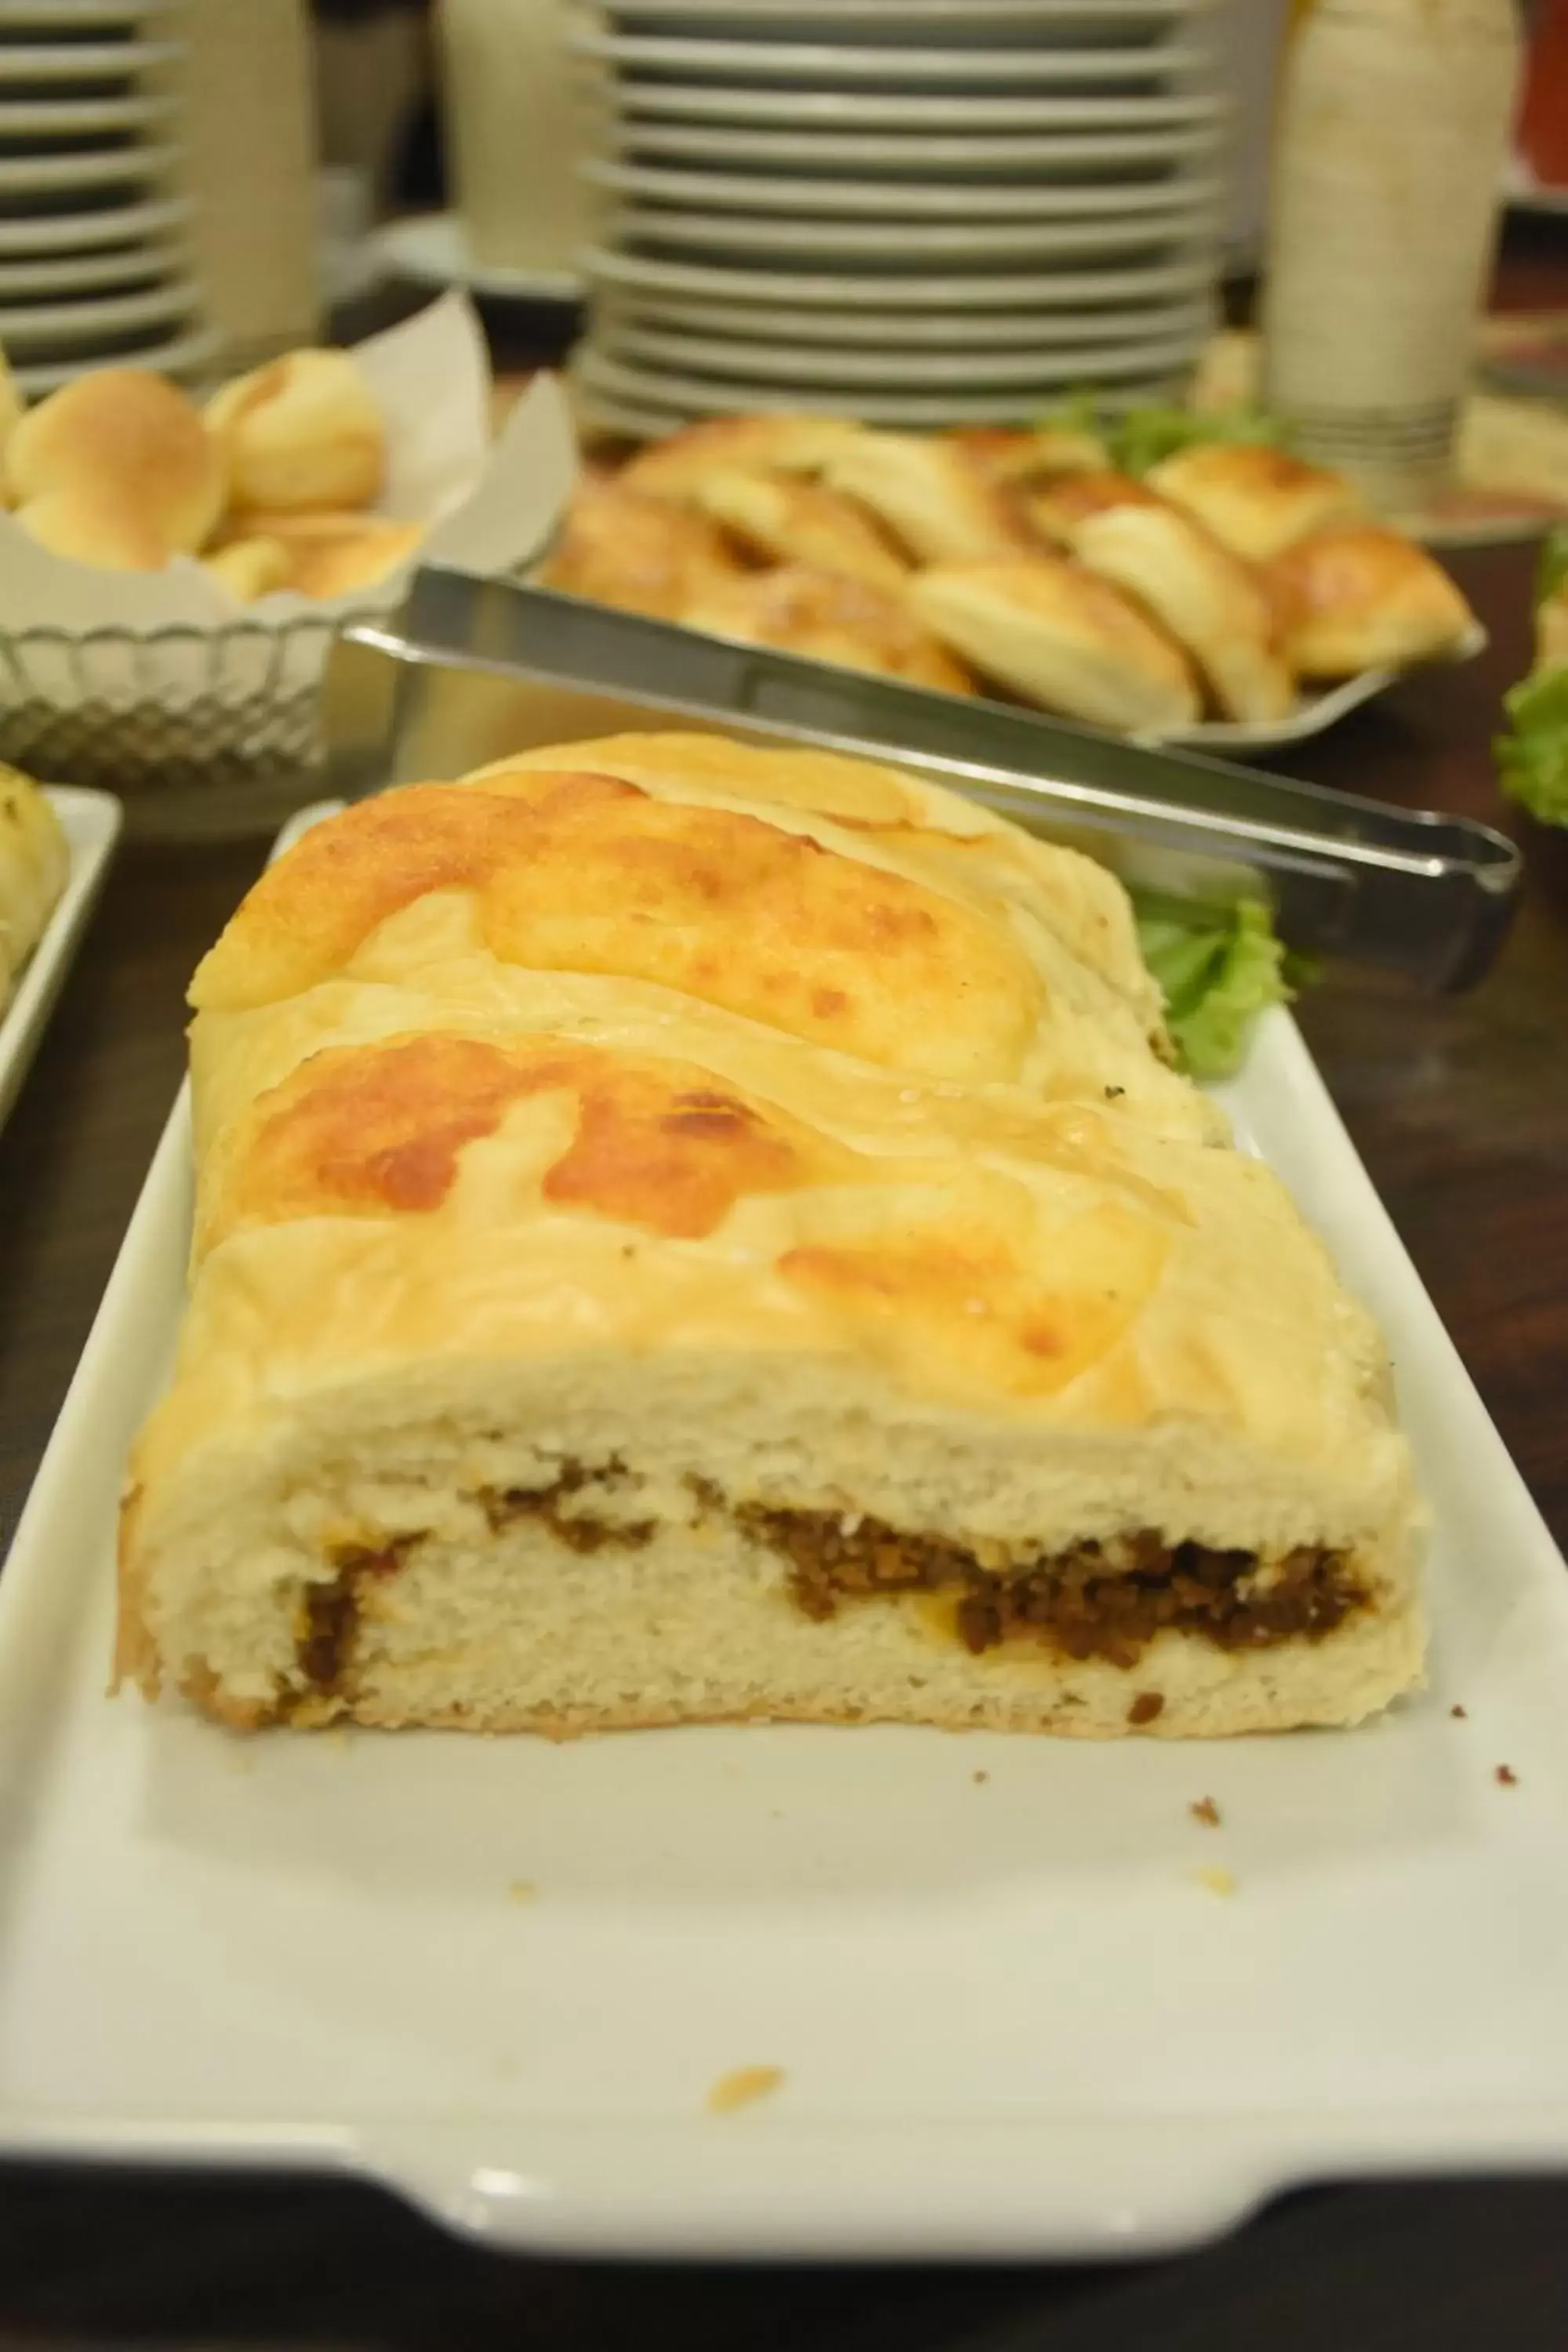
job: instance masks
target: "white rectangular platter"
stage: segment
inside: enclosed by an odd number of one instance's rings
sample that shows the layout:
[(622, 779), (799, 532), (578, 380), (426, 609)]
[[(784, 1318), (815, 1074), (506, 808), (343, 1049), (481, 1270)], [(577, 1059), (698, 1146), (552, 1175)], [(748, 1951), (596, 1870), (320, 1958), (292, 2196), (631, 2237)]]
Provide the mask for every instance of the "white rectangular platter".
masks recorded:
[[(114, 1511), (122, 1455), (166, 1369), (178, 1317), (191, 1204), (185, 1108), (172, 1118), (0, 1584), (0, 2152), (341, 2168), (384, 2182), (455, 2226), (506, 2245), (599, 2254), (1029, 2257), (1148, 2253), (1216, 2232), (1287, 2183), (1346, 2175), (1568, 2162), (1568, 1578), (1346, 1138), (1292, 1022), (1272, 1013), (1228, 1098), (1245, 1141), (1278, 1167), (1387, 1329), (1435, 1521), (1433, 1689), (1366, 1730), (1204, 1745), (1072, 1743), (885, 1729), (741, 1728), (647, 1733), (564, 1744), (426, 1734), (229, 1735), (173, 1706), (108, 1696)], [(715, 2081), (749, 2066), (782, 2070), (773, 2095), (737, 2113), (707, 2111)]]
[(104, 878), (124, 814), (119, 801), (110, 793), (58, 785), (46, 791), (65, 832), (70, 860), (68, 883), (6, 1007), (0, 1011), (0, 1125), (5, 1121), (36, 1052), (49, 1014), (70, 966)]

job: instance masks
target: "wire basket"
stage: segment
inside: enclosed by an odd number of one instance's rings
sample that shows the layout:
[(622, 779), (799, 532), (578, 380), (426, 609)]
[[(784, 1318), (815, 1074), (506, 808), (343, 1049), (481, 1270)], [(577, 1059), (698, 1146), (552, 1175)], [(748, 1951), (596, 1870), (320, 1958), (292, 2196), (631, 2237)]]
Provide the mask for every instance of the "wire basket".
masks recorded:
[(145, 632), (110, 626), (79, 634), (49, 628), (0, 635), (0, 759), (42, 778), (110, 789), (124, 800), (129, 828), (145, 835), (216, 837), (260, 831), (320, 793), (326, 752), (320, 713), (322, 680), (331, 647), (342, 630), (385, 609), (369, 602), (361, 611), (298, 615), (279, 627), (239, 621), (214, 629), (174, 625)]

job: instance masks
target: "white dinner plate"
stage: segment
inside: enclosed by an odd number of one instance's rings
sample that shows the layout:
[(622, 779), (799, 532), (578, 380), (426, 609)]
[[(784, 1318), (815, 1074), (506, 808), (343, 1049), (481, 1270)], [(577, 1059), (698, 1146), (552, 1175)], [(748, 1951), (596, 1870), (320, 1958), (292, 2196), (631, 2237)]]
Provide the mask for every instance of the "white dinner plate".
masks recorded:
[(1035, 260), (1126, 256), (1170, 257), (1215, 227), (1218, 215), (1214, 200), (1205, 198), (1182, 210), (1150, 217), (1101, 220), (949, 224), (944, 222), (824, 221), (804, 216), (784, 219), (623, 203), (604, 224), (603, 234), (626, 246), (687, 254), (713, 252), (771, 259), (780, 268), (821, 261), (902, 263), (912, 270), (948, 267), (984, 268)]
[(201, 302), (201, 289), (188, 276), (165, 285), (127, 294), (110, 294), (68, 302), (0, 305), (0, 341), (16, 359), (38, 347), (89, 341), (102, 344), (115, 339), (189, 318)]
[[(147, 142), (117, 148), (97, 148), (41, 156), (31, 154), (0, 158), (0, 194), (17, 197), (42, 196), (84, 188), (142, 184), (167, 173), (178, 158), (179, 149), (164, 142)], [(53, 221), (60, 215), (45, 215)]]
[(1228, 120), (1230, 109), (1225, 98), (1202, 92), (1147, 94), (1138, 97), (1047, 96), (1015, 92), (972, 97), (944, 94), (731, 87), (622, 79), (606, 92), (608, 102), (625, 114), (700, 122), (775, 125), (784, 128), (925, 131), (983, 136), (994, 131), (1139, 131), (1163, 127), (1208, 125)]
[(4, 23), (0, 23), (0, 91), (11, 86), (25, 86), (30, 90), (53, 83), (89, 85), (129, 80), (176, 62), (184, 54), (182, 45), (171, 42), (7, 42)]
[[(0, 2150), (12, 2157), (326, 2169), (374, 2179), (486, 2243), (584, 2256), (1124, 2259), (1203, 2241), (1286, 2188), (1333, 2179), (1568, 2164), (1568, 2042), (1561, 2025), (1568, 1933), (1568, 1576), (1363, 1168), (1289, 1014), (1272, 1012), (1224, 1098), (1242, 1143), (1275, 1168), (1386, 1333), (1434, 1529), (1432, 1687), (1365, 1728), (1200, 1743), (1092, 1742), (886, 1728), (711, 1727), (550, 1741), (419, 1732), (231, 1735), (178, 1705), (109, 1696), (116, 1507), (127, 1446), (167, 1373), (182, 1299), (192, 1208), (186, 1105), (170, 1120), (0, 1581)], [(774, 2095), (739, 2116), (707, 2111), (713, 2084), (752, 2065), (779, 2070)]]
[(797, 221), (807, 215), (892, 216), (901, 221), (925, 223), (975, 224), (980, 234), (989, 235), (989, 226), (1058, 220), (1076, 224), (1133, 221), (1148, 238), (1165, 235), (1172, 216), (1211, 216), (1226, 190), (1224, 181), (1195, 174), (1129, 185), (1060, 186), (986, 182), (969, 186), (920, 180), (774, 176), (757, 172), (687, 171), (595, 158), (580, 168), (589, 183), (616, 196), (668, 207), (723, 207), (727, 212), (784, 214)]
[(1173, 25), (1211, 14), (1215, 0), (604, 0), (603, 15), (643, 33), (696, 31), (705, 37), (742, 38), (775, 26), (790, 33), (798, 26), (828, 28), (837, 36), (905, 43), (912, 31), (965, 37), (1029, 38), (1090, 45), (1155, 38), (1169, 32)]
[(573, 302), (582, 299), (584, 282), (574, 272), (503, 268), (474, 260), (462, 220), (455, 212), (405, 217), (374, 231), (373, 245), (384, 267), (419, 283), (439, 287), (458, 286), (489, 299), (522, 301)]
[(37, 259), (10, 260), (0, 257), (0, 343), (5, 340), (4, 316), (7, 303), (45, 299), (79, 291), (159, 281), (178, 269), (185, 261), (184, 248), (166, 242), (76, 255), (54, 255)]
[(742, 301), (907, 310), (923, 306), (942, 310), (1000, 309), (1033, 304), (1042, 309), (1069, 309), (1200, 293), (1213, 283), (1213, 266), (1203, 255), (1121, 268), (954, 275), (933, 267), (930, 273), (880, 277), (868, 273), (791, 271), (773, 266), (706, 265), (634, 255), (599, 245), (584, 255), (584, 268), (589, 282), (636, 291)]
[(823, 353), (869, 347), (876, 352), (967, 353), (1125, 342), (1139, 336), (1153, 339), (1190, 336), (1200, 340), (1214, 331), (1213, 300), (1186, 299), (1159, 306), (1042, 314), (1035, 308), (992, 311), (899, 311), (792, 308), (625, 292), (599, 299), (594, 320), (607, 326), (624, 324), (666, 331), (672, 327), (695, 330), (699, 334), (763, 342), (783, 337)]
[[(1019, 383), (994, 392), (893, 390), (875, 394), (863, 389), (826, 391), (806, 382), (790, 386), (786, 404), (803, 412), (840, 415), (850, 399), (857, 417), (871, 425), (915, 430), (954, 424), (1022, 424), (1084, 378), (1069, 362), (1052, 374), (1042, 373), (1033, 391)], [(613, 358), (590, 342), (573, 358), (573, 374), (595, 412), (604, 398), (621, 408), (661, 413), (678, 422), (732, 414), (739, 408), (779, 406), (784, 399), (778, 384), (768, 381), (696, 375)], [(1133, 403), (1161, 403), (1174, 398), (1186, 368), (1178, 362), (1162, 371), (1151, 368), (1107, 381), (1100, 404), (1109, 411)]]
[(191, 200), (181, 195), (100, 206), (59, 215), (0, 215), (0, 256), (31, 258), (54, 254), (76, 254), (136, 246), (183, 226), (190, 216)]
[[(188, 379), (202, 376), (220, 349), (220, 338), (212, 331), (201, 329), (172, 338), (144, 341), (113, 354), (116, 363), (135, 366)], [(102, 356), (90, 355), (16, 365), (13, 372), (22, 391), (30, 398), (41, 396), (106, 363)]]
[(174, 97), (153, 94), (134, 94), (99, 98), (59, 98), (18, 100), (0, 86), (0, 140), (99, 134), (134, 131), (167, 121), (176, 109)]
[(1095, 90), (1131, 97), (1185, 81), (1209, 64), (1211, 53), (1201, 44), (1174, 41), (1099, 49), (1021, 42), (1008, 47), (959, 40), (942, 47), (773, 40), (680, 39), (614, 35), (584, 26), (569, 35), (568, 47), (622, 75), (749, 84), (779, 82), (814, 89), (865, 84), (896, 92), (910, 85), (946, 93), (993, 88), (1060, 91)]
[(101, 28), (132, 27), (168, 14), (176, 0), (5, 0), (0, 21), (0, 43), (5, 43), (11, 35), (41, 31), (71, 35)]
[(38, 944), (20, 977), (8, 1006), (0, 1009), (0, 1124), (4, 1123), (40, 1043), (50, 1013), (71, 964), (103, 880), (121, 826), (123, 812), (119, 800), (104, 792), (53, 785), (46, 791), (64, 830), (69, 856), (68, 879)]
[(1219, 123), (1123, 133), (1090, 133), (1070, 137), (1006, 132), (973, 136), (921, 131), (881, 133), (811, 129), (769, 131), (729, 128), (704, 121), (680, 124), (629, 115), (608, 119), (607, 142), (626, 154), (721, 167), (738, 164), (751, 171), (782, 167), (801, 176), (938, 177), (961, 183), (1004, 179), (1073, 188), (1106, 180), (1131, 186), (1136, 179), (1212, 164), (1224, 149), (1225, 127)]
[(953, 350), (937, 353), (896, 350), (823, 351), (798, 342), (754, 341), (642, 325), (613, 317), (595, 320), (588, 348), (612, 360), (723, 379), (731, 407), (746, 407), (750, 392), (792, 385), (820, 387), (857, 408), (868, 388), (900, 399), (904, 389), (950, 387), (973, 395), (1011, 394), (1024, 407), (1060, 398), (1069, 387), (1126, 379), (1165, 380), (1191, 367), (1209, 325), (1205, 317), (1194, 317), (1184, 331), (1163, 338), (1063, 348), (1051, 345), (1042, 322), (1037, 322), (1037, 345), (1025, 351)]

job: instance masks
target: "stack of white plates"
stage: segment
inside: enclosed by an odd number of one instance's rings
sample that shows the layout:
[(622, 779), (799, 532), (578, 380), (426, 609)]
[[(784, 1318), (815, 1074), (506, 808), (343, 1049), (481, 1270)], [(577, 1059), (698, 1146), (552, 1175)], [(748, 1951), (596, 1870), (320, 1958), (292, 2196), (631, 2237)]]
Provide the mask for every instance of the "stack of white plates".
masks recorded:
[(0, 341), (25, 391), (41, 394), (93, 367), (116, 360), (182, 373), (201, 367), (215, 345), (201, 325), (199, 292), (183, 240), (188, 206), (174, 189), (180, 162), (179, 111), (171, 76), (179, 60), (178, 15), (168, 0), (0, 0)]
[(1209, 0), (607, 0), (574, 39), (602, 73), (605, 97), (603, 150), (582, 167), (605, 205), (600, 238), (586, 258), (593, 311), (576, 372), (584, 408), (608, 429), (654, 434), (706, 415), (763, 406), (850, 411), (875, 424), (916, 425), (1027, 418), (1083, 385), (1124, 403), (1164, 396), (1181, 382), (1209, 327), (1226, 206), (1226, 107), (1217, 94)]

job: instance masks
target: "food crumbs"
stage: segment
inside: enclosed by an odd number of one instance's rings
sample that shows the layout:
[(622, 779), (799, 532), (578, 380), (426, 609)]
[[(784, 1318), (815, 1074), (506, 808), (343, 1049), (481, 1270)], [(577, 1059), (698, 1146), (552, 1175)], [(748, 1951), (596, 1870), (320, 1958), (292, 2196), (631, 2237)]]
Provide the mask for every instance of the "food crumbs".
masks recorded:
[(1228, 1897), (1236, 1893), (1237, 1882), (1231, 1871), (1221, 1866), (1209, 1866), (1199, 1869), (1194, 1874), (1197, 1883), (1215, 1895)]
[(1218, 1827), (1222, 1820), (1219, 1809), (1213, 1797), (1206, 1797), (1189, 1805), (1189, 1811), (1194, 1819), (1203, 1824)]
[(1119, 1098), (1125, 1095), (1126, 1090), (1124, 1087), (1118, 1085), (1107, 1085), (1104, 1089), (1105, 1098), (1109, 1100)]
[(783, 2071), (777, 2067), (763, 2065), (741, 2068), (721, 2077), (709, 2091), (706, 2102), (707, 2111), (715, 2115), (726, 2115), (753, 2105), (774, 2092), (783, 2082)]
[(519, 1879), (509, 1883), (508, 1892), (510, 1901), (520, 1904), (527, 1904), (536, 1900), (538, 1894), (538, 1887), (533, 1882)]
[(1518, 1786), (1518, 1777), (1511, 1767), (1506, 1764), (1497, 1766), (1495, 1776), (1500, 1785), (1510, 1787)]
[(1450, 1708), (1449, 1712), (1451, 1717), (1456, 1719), (1467, 1719), (1467, 1709), (1460, 1703), (1455, 1703)]
[(984, 1785), (989, 1780), (990, 1776), (987, 1770), (981, 1769), (974, 1771), (972, 1776), (974, 1785)]

